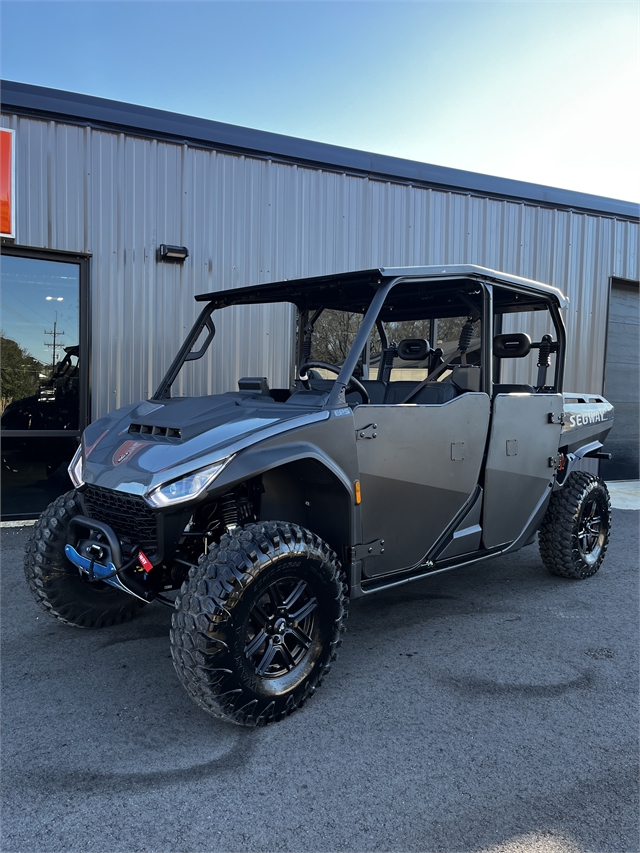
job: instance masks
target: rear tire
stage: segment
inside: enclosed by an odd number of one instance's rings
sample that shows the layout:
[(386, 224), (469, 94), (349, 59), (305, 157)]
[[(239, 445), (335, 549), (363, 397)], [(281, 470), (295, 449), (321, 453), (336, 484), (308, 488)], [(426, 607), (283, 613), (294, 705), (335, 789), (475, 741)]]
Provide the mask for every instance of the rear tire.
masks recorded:
[(553, 494), (539, 531), (539, 546), (543, 561), (552, 574), (573, 579), (586, 579), (597, 572), (604, 558), (609, 543), (611, 511), (609, 495), (606, 485), (600, 478), (585, 472), (572, 472), (561, 490)]
[(177, 676), (196, 703), (211, 714), (251, 727), (277, 721), (301, 707), (322, 682), (336, 656), (346, 612), (344, 575), (334, 552), (314, 533), (287, 522), (264, 522), (245, 526), (223, 536), (220, 542), (189, 573), (189, 579), (183, 583), (172, 620), (171, 649)]
[(83, 578), (76, 567), (64, 555), (69, 521), (81, 512), (76, 493), (72, 491), (57, 498), (42, 514), (36, 523), (26, 547), (24, 569), (29, 588), (38, 604), (47, 612), (63, 623), (77, 627), (96, 628), (105, 627), (127, 621), (134, 617), (144, 605), (142, 601), (103, 582), (91, 582)]

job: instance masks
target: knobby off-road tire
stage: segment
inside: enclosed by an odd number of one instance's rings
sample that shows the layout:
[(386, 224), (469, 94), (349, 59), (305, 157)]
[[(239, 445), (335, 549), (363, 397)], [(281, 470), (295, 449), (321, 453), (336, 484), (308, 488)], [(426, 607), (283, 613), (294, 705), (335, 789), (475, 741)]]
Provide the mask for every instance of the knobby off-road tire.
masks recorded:
[(82, 514), (75, 491), (71, 491), (56, 499), (42, 514), (35, 525), (26, 547), (24, 567), (29, 587), (37, 603), (47, 612), (62, 622), (77, 627), (98, 628), (128, 621), (144, 606), (143, 602), (102, 582), (91, 582), (82, 578), (78, 570), (66, 557), (64, 552), (69, 522), (76, 515)]
[(609, 540), (611, 511), (609, 494), (605, 484), (600, 478), (585, 472), (573, 472), (569, 476), (564, 487), (553, 495), (539, 531), (539, 545), (542, 558), (551, 574), (574, 579), (583, 579), (591, 576), (597, 572), (604, 558)]
[(195, 702), (211, 714), (251, 727), (277, 721), (301, 707), (322, 682), (336, 656), (346, 615), (345, 578), (335, 553), (314, 533), (288, 522), (265, 522), (247, 525), (222, 536), (221, 541), (189, 571), (189, 578), (183, 583), (172, 620), (171, 639), (172, 656), (179, 679)]

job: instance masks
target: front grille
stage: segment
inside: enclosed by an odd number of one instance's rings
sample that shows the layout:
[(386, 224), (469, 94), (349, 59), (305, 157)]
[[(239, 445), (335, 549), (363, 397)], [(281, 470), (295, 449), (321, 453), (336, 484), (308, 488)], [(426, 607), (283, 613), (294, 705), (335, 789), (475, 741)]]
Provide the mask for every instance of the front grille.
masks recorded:
[(141, 497), (128, 495), (112, 490), (90, 485), (85, 490), (82, 495), (86, 516), (102, 521), (111, 526), (118, 537), (140, 544), (143, 550), (155, 551), (157, 542), (157, 530), (156, 515)]

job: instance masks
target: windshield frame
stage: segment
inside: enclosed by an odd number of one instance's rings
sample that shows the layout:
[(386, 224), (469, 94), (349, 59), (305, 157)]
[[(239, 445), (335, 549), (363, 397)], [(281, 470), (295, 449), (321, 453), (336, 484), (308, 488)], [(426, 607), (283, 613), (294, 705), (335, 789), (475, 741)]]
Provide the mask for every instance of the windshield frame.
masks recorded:
[[(160, 401), (171, 398), (171, 387), (183, 366), (188, 361), (197, 360), (203, 357), (207, 351), (215, 335), (215, 327), (211, 318), (212, 313), (217, 306), (215, 302), (211, 301), (203, 308), (177, 354), (150, 400)], [(205, 328), (208, 328), (208, 335), (199, 351), (191, 352), (194, 346)]]

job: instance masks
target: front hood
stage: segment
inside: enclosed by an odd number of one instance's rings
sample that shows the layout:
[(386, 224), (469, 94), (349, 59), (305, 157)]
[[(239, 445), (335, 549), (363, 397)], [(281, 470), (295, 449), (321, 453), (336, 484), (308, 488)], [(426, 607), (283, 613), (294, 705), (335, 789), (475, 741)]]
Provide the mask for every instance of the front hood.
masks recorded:
[(209, 465), (276, 434), (329, 417), (329, 411), (302, 408), (267, 400), (263, 402), (232, 393), (207, 397), (191, 398), (175, 398), (159, 403), (146, 401), (120, 409), (90, 425), (83, 434), (84, 463), (84, 479), (86, 483), (135, 494), (144, 494), (156, 486)]

